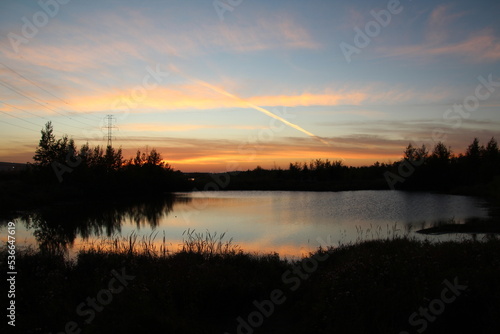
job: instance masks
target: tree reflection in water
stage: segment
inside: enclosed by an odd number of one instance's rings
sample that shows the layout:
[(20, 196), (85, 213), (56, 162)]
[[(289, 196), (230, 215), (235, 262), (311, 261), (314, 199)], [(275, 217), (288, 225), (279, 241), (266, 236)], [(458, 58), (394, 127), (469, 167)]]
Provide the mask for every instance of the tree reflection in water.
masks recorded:
[(154, 228), (158, 226), (163, 218), (171, 213), (175, 203), (191, 201), (188, 197), (169, 195), (161, 198), (152, 198), (123, 202), (77, 202), (60, 204), (42, 208), (25, 213), (17, 218), (24, 223), (27, 229), (31, 229), (41, 251), (53, 253), (66, 253), (69, 247), (73, 246), (77, 237), (87, 240), (92, 237), (109, 237), (121, 233), (122, 223), (129, 221), (135, 223), (137, 228), (148, 226)]

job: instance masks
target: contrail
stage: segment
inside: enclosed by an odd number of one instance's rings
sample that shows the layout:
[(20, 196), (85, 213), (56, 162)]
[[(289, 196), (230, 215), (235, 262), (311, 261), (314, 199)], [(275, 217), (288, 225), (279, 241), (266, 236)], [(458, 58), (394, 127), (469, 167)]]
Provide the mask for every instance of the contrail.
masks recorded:
[(326, 145), (329, 145), (329, 143), (321, 138), (308, 131), (297, 125), (292, 123), (281, 117), (265, 109), (243, 99), (220, 88), (212, 85), (206, 82), (189, 76), (183, 73), (173, 65), (170, 65), (170, 69), (175, 72), (198, 84), (208, 88), (214, 91), (224, 95), (235, 99), (242, 103), (247, 105), (252, 108), (265, 114), (270, 117), (274, 118), (293, 128), (318, 140)]

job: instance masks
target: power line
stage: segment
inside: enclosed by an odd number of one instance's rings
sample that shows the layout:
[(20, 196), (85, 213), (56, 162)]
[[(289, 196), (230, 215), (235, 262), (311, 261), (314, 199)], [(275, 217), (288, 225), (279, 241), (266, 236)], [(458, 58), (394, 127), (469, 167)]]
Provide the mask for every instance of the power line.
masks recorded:
[(15, 106), (7, 103), (3, 101), (0, 100), (0, 103), (5, 104), (3, 105), (9, 106), (11, 107), (27, 113), (32, 115), (36, 117), (37, 117), (44, 119), (48, 119), (44, 117), (31, 112)]
[[(13, 126), (17, 127), (31, 131), (39, 132), (39, 130), (32, 129), (19, 125), (8, 122), (4, 120), (0, 120), (0, 122)], [(64, 133), (60, 131), (56, 130), (54, 130), (54, 132), (60, 135), (64, 135)], [(33, 123), (25, 120), (21, 118), (19, 118), (19, 119), (24, 121), (35, 125), (38, 127), (39, 125)], [(8, 115), (13, 117), (18, 118), (9, 114)], [(4, 113), (6, 112), (1, 111), (0, 112)]]
[(45, 92), (56, 98), (64, 103), (69, 105), (69, 103), (50, 92), (45, 89), (33, 81), (27, 78), (18, 72), (14, 70), (5, 64), (1, 62), (0, 63), (2, 65), (25, 80), (29, 82)]
[[(0, 64), (2, 65), (25, 80), (34, 85), (45, 92), (56, 98), (64, 103), (68, 105), (70, 105), (68, 102), (57, 96), (51, 92), (42, 87), (38, 84), (32, 80), (27, 78), (23, 75), (22, 74), (3, 63), (1, 61)], [(80, 115), (77, 116), (90, 120), (93, 120)], [(90, 114), (84, 111), (81, 112), (83, 112), (90, 115)]]
[[(0, 103), (2, 103), (7, 106), (11, 107), (29, 114), (34, 116), (37, 117), (41, 118), (45, 120), (49, 121), (51, 120), (47, 118), (36, 114), (34, 113), (7, 103), (0, 100)], [(74, 127), (72, 125), (59, 121), (55, 121), (53, 122), (66, 126)]]
[(0, 122), (13, 126), (14, 126), (28, 130), (32, 131), (36, 131), (38, 130), (31, 129), (18, 125), (7, 122), (3, 120), (0, 120)]
[[(92, 126), (93, 128), (93, 125), (88, 124), (78, 120), (72, 118), (68, 116), (63, 114), (52, 108), (50, 108), (22, 93), (8, 84), (0, 80), (0, 85), (4, 86), (5, 87), (30, 100), (47, 109), (55, 112), (60, 115), (64, 117), (67, 117), (72, 120), (83, 124), (88, 126)], [(84, 129), (82, 128), (71, 125), (71, 127), (74, 127), (80, 129)]]
[(1, 110), (0, 109), (0, 113), (6, 114), (7, 115), (21, 120), (34, 125), (36, 126), (40, 126), (39, 125), (24, 119), (10, 114)]
[[(53, 111), (60, 115), (64, 117), (68, 117), (70, 119), (74, 121), (76, 121), (85, 125), (92, 126), (92, 125), (73, 119), (70, 117), (52, 108), (50, 108), (28, 96), (18, 90), (11, 85), (1, 80), (0, 81), (0, 85), (1, 85), (32, 101), (41, 106), (51, 111)], [(74, 127), (76, 126), (71, 126)], [(78, 128), (80, 127), (75, 127)], [(84, 128), (79, 128), (82, 129)]]

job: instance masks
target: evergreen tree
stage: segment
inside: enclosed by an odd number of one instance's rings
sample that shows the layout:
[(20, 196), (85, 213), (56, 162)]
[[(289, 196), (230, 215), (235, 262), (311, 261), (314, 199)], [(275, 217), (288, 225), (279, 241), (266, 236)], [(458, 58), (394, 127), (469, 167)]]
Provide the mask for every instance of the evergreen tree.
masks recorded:
[(479, 146), (479, 141), (477, 137), (473, 139), (473, 141), (468, 147), (466, 151), (465, 156), (469, 161), (477, 163), (479, 161), (481, 154), (482, 151), (484, 151), (484, 147)]
[(122, 150), (120, 147), (117, 151), (111, 146), (107, 146), (105, 154), (103, 158), (104, 163), (105, 167), (108, 172), (112, 171), (116, 171), (120, 169), (122, 166), (124, 161), (123, 160)]
[(56, 160), (57, 156), (57, 142), (54, 134), (53, 133), (53, 127), (50, 121), (46, 123), (45, 128), (41, 130), (41, 138), (37, 147), (33, 158), (36, 166), (43, 167), (49, 166), (52, 162)]
[(155, 148), (153, 148), (149, 154), (147, 158), (147, 164), (155, 166), (158, 166), (163, 167), (163, 164), (161, 154), (157, 152)]
[(449, 163), (451, 160), (452, 153), (450, 148), (445, 145), (444, 143), (440, 142), (438, 142), (434, 148), (434, 149), (429, 159), (434, 163), (441, 165), (445, 165)]

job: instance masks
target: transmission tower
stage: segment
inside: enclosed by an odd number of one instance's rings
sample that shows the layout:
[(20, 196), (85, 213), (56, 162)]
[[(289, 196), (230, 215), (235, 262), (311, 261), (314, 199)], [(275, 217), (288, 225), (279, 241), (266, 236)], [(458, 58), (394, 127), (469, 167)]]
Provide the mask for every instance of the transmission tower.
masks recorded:
[(113, 115), (107, 115), (105, 118), (106, 122), (106, 126), (105, 127), (107, 130), (107, 146), (111, 146), (112, 148), (112, 129), (116, 129), (117, 127), (113, 125), (113, 123), (115, 120)]

